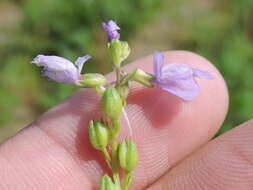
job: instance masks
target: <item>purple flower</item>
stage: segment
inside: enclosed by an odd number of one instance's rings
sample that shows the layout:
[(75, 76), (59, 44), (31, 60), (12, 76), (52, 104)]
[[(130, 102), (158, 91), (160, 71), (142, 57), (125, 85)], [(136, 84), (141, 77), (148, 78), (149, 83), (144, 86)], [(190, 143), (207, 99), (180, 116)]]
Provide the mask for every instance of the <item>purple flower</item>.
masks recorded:
[(212, 77), (210, 73), (205, 71), (200, 70), (195, 68), (192, 68), (186, 65), (182, 64), (175, 64), (175, 63), (163, 65), (164, 61), (164, 56), (159, 52), (155, 52), (154, 57), (154, 72), (155, 78), (152, 82), (154, 85), (181, 98), (184, 100), (189, 101), (193, 100), (197, 95), (199, 90), (199, 88), (197, 83), (195, 79), (195, 77), (197, 77), (210, 80)]
[(107, 34), (108, 40), (110, 42), (114, 39), (119, 39), (120, 37), (120, 33), (119, 35), (118, 30), (120, 30), (120, 27), (112, 20), (107, 21), (109, 22), (103, 22), (102, 25), (104, 29)]
[(82, 68), (84, 63), (89, 59), (92, 57), (88, 55), (81, 57), (80, 57), (76, 60), (74, 64), (70, 61), (62, 57), (56, 56), (51, 56), (39, 55), (33, 59), (32, 63), (38, 66), (43, 66), (42, 72), (43, 74), (47, 79), (56, 81), (60, 83), (71, 84), (79, 85), (79, 81), (81, 80), (81, 76), (80, 78)]

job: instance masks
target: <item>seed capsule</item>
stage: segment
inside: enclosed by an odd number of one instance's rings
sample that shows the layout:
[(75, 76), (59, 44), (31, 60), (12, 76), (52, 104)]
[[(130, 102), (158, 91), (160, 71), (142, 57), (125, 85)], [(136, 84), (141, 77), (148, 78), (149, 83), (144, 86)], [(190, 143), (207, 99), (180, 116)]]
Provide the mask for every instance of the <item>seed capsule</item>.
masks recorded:
[(118, 157), (120, 165), (120, 166), (128, 172), (131, 172), (133, 170), (137, 163), (138, 159), (138, 154), (136, 145), (134, 141), (132, 140), (128, 140), (130, 141), (123, 141), (119, 146), (118, 153)]
[(114, 119), (118, 119), (121, 114), (123, 105), (122, 102), (122, 100), (116, 89), (112, 87), (110, 87), (106, 89), (103, 95), (102, 103), (103, 105), (103, 109), (106, 115), (111, 118)]
[(107, 146), (109, 138), (109, 132), (107, 126), (105, 126), (105, 124), (98, 120), (99, 121), (95, 121), (95, 124), (92, 119), (89, 124), (89, 137), (90, 141), (94, 148), (99, 149), (97, 150), (102, 150)]

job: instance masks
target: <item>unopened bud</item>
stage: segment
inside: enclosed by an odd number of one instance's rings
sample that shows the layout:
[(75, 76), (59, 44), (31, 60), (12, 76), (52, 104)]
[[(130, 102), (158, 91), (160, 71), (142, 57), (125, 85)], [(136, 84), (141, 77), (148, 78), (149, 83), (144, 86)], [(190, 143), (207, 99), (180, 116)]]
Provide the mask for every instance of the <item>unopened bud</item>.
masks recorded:
[(131, 50), (127, 42), (123, 41), (121, 43), (121, 58), (123, 62), (129, 55), (131, 51)]
[(108, 45), (109, 52), (112, 59), (113, 63), (116, 67), (120, 67), (122, 61), (124, 61), (129, 55), (131, 50), (127, 42), (124, 42), (117, 39), (113, 39)]
[(117, 190), (116, 185), (112, 182), (111, 178), (107, 175), (104, 175), (101, 180), (100, 183), (100, 190)]
[(104, 111), (107, 116), (113, 119), (117, 119), (121, 115), (123, 104), (122, 105), (122, 100), (116, 89), (112, 87), (110, 87), (106, 89), (103, 95), (102, 102)]
[(119, 146), (118, 153), (118, 157), (120, 165), (120, 166), (128, 172), (131, 172), (136, 165), (138, 160), (138, 154), (136, 145), (134, 141), (132, 140), (128, 140), (130, 141), (123, 141)]
[(85, 80), (81, 80), (80, 83), (84, 88), (89, 88), (101, 86), (105, 84), (106, 83), (106, 79), (103, 75), (96, 73), (90, 73), (86, 74), (83, 74), (81, 77)]
[(128, 82), (124, 84), (117, 87), (116, 87), (119, 94), (123, 101), (128, 97), (129, 91), (129, 86)]
[(109, 132), (107, 126), (102, 122), (98, 120), (94, 122), (91, 120), (89, 124), (89, 137), (90, 141), (94, 148), (99, 149), (97, 150), (102, 150), (107, 146), (109, 138)]

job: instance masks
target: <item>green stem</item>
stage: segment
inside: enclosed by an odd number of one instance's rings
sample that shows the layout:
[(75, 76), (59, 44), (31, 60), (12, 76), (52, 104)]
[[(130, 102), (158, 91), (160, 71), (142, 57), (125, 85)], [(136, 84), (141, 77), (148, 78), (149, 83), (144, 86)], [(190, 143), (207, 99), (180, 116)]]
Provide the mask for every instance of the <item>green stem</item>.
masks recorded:
[(149, 87), (153, 87), (153, 85), (154, 84), (150, 83), (150, 80), (154, 79), (154, 76), (150, 75), (152, 74), (144, 73), (143, 75), (143, 71), (139, 70), (140, 69), (136, 69), (121, 79), (120, 83), (117, 85), (123, 85), (127, 83), (128, 81), (132, 80), (142, 84), (143, 85)]
[(122, 78), (119, 85), (124, 85), (130, 80), (134, 77), (136, 70), (136, 68), (134, 71), (128, 74), (124, 77)]
[[(115, 183), (118, 188), (117, 189), (121, 190), (121, 184), (120, 179), (118, 162), (117, 157), (117, 149), (118, 147), (117, 138), (120, 128), (120, 120), (118, 119), (113, 119), (112, 122), (112, 126), (113, 124), (111, 131), (112, 136), (111, 137), (112, 148), (111, 155), (112, 155), (110, 159), (110, 165), (112, 170), (114, 183)], [(116, 77), (116, 82), (115, 86), (119, 85), (121, 80), (121, 74), (120, 67), (116, 67), (115, 71)], [(108, 151), (104, 152), (106, 158), (108, 156), (105, 154), (109, 153), (107, 152)]]
[(115, 185), (118, 187), (117, 189), (121, 190), (121, 186), (119, 173), (118, 172), (114, 172), (116, 173), (113, 173), (113, 177)]
[(113, 126), (112, 129), (112, 136), (111, 140), (112, 144), (112, 169), (116, 170), (117, 169), (116, 165), (117, 167), (117, 150), (118, 146), (117, 139), (118, 133), (120, 129), (120, 121), (119, 119), (115, 119), (113, 120), (112, 121)]
[(111, 168), (111, 158), (109, 153), (105, 147), (102, 151), (104, 155), (106, 161), (109, 167)]
[(127, 172), (125, 176), (125, 178), (122, 190), (128, 190), (129, 187), (132, 181), (132, 173), (131, 172)]
[(115, 141), (116, 139), (117, 141), (116, 137), (117, 138), (118, 133), (120, 130), (120, 120), (118, 119), (113, 119), (112, 122), (113, 126), (112, 131), (112, 135)]
[(121, 189), (120, 180), (119, 172), (119, 168), (117, 158), (117, 151), (118, 145), (117, 140), (117, 136), (120, 129), (120, 121), (117, 119), (112, 121), (113, 125), (112, 132), (112, 140), (111, 138), (112, 144), (112, 159), (111, 163), (113, 175), (113, 177), (115, 184), (119, 187), (117, 188)]
[(120, 71), (120, 67), (116, 67), (115, 71), (116, 75), (116, 84), (117, 86), (120, 82), (121, 78)]
[[(112, 170), (113, 174), (113, 178), (115, 183), (118, 187), (119, 190), (121, 189), (120, 177), (118, 171), (117, 160), (113, 159), (112, 160), (110, 155), (106, 148), (105, 147), (102, 151), (104, 154), (106, 161), (108, 165)], [(116, 157), (117, 159), (117, 143), (116, 138), (112, 138), (114, 139), (114, 144), (113, 148), (114, 147), (112, 151), (113, 156), (112, 157)]]

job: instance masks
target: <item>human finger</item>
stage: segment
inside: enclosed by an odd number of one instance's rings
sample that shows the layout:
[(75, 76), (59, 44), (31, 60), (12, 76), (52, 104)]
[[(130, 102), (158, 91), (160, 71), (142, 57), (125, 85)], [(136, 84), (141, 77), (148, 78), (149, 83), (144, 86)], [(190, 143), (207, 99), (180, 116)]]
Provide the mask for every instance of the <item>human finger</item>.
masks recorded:
[[(162, 175), (171, 167), (210, 139), (216, 132), (223, 121), (227, 111), (228, 99), (226, 86), (221, 76), (214, 66), (205, 59), (193, 53), (182, 51), (172, 51), (165, 53), (165, 59), (168, 64), (173, 62), (185, 64), (208, 71), (212, 74), (214, 79), (209, 81), (199, 80), (200, 92), (197, 98), (191, 102), (185, 102), (171, 94), (164, 92), (157, 88), (148, 89), (136, 84), (131, 86), (131, 92), (126, 109), (133, 129), (133, 137), (136, 141), (138, 146), (140, 160), (138, 166), (134, 172), (134, 178), (133, 189), (141, 189), (152, 183)], [(101, 116), (100, 107), (100, 97), (95, 94), (93, 90), (80, 90), (72, 96), (50, 110), (41, 117), (30, 127), (24, 130), (15, 137), (6, 142), (0, 149), (0, 157), (9, 159), (2, 161), (2, 166), (6, 172), (1, 181), (9, 187), (13, 187), (17, 184), (24, 189), (31, 186), (39, 185), (38, 188), (54, 189), (57, 184), (59, 188), (66, 189), (93, 189), (106, 169), (105, 163), (100, 153), (92, 148), (89, 142), (86, 127), (89, 120), (94, 119)], [(138, 67), (148, 72), (152, 72), (152, 56), (148, 56), (126, 66), (126, 71)], [(123, 123), (122, 128), (121, 139), (129, 135), (126, 123), (122, 118)], [(15, 178), (16, 184), (11, 183)]]
[(251, 190), (253, 186), (253, 169), (252, 165), (253, 155), (253, 151), (252, 147), (253, 141), (253, 120), (251, 120), (217, 138), (192, 155), (170, 171), (150, 187), (149, 190), (160, 190), (165, 189), (182, 190), (180, 189), (194, 190), (198, 189), (213, 190), (220, 189), (225, 190), (236, 189)]

